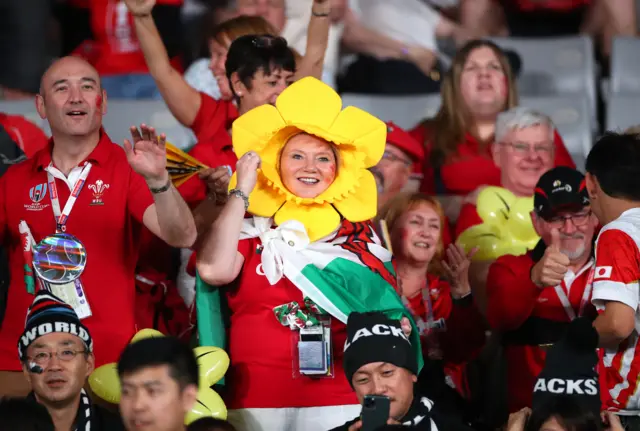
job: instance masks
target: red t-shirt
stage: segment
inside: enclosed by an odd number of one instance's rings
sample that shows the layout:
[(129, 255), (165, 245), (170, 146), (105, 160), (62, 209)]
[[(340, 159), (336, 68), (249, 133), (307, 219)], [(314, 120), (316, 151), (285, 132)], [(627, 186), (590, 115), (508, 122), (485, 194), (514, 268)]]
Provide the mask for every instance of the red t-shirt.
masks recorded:
[(37, 126), (25, 118), (19, 115), (8, 115), (0, 112), (0, 123), (5, 129), (14, 142), (19, 146), (29, 159), (38, 151), (47, 145), (48, 139), (44, 132)]
[(293, 343), (298, 334), (280, 323), (274, 315), (273, 308), (294, 301), (303, 306), (302, 292), (285, 277), (272, 287), (261, 271), (261, 256), (257, 248), (260, 243), (259, 238), (240, 240), (238, 248), (245, 260), (240, 276), (225, 293), (231, 313), (229, 336), (229, 353), (231, 364), (227, 375), (229, 379), (229, 393), (226, 401), (228, 409), (249, 408), (279, 408), (310, 407), (358, 404), (355, 394), (346, 378), (342, 367), (343, 347), (346, 340), (346, 326), (336, 319), (332, 319), (332, 338), (334, 365), (334, 377), (314, 379), (306, 376), (293, 377)]
[[(234, 172), (237, 158), (233, 150), (231, 136), (229, 132), (233, 122), (238, 116), (238, 112), (234, 104), (230, 101), (217, 101), (204, 93), (200, 93), (201, 105), (195, 120), (191, 127), (198, 140), (198, 142), (189, 153), (192, 156), (211, 168), (228, 164)], [(207, 190), (206, 183), (196, 175), (191, 178), (180, 186), (179, 191), (187, 203), (193, 207), (206, 198)]]
[[(75, 236), (84, 244), (87, 254), (87, 263), (81, 279), (93, 315), (83, 320), (94, 340), (96, 366), (117, 361), (122, 350), (136, 332), (134, 307), (135, 299), (134, 273), (138, 255), (139, 236), (144, 212), (153, 202), (153, 198), (143, 178), (132, 170), (121, 147), (112, 142), (103, 131), (99, 143), (87, 159), (92, 165), (89, 175), (68, 219), (66, 232)], [(56, 228), (48, 189), (39, 197), (32, 197), (34, 188), (47, 186), (47, 175), (44, 169), (51, 161), (52, 140), (48, 146), (37, 153), (33, 158), (11, 167), (0, 179), (0, 242), (8, 250), (10, 270), (12, 274), (5, 317), (0, 332), (0, 370), (20, 371), (21, 367), (16, 352), (16, 343), (24, 328), (26, 312), (34, 297), (27, 292), (24, 281), (24, 263), (20, 233), (18, 229), (21, 219), (27, 222), (36, 242), (54, 233)], [(62, 209), (70, 194), (69, 188), (63, 180), (55, 179)]]
[(625, 410), (634, 414), (640, 411), (640, 402), (637, 397), (640, 392), (640, 344), (636, 335), (640, 328), (639, 317), (640, 263), (640, 208), (636, 208), (624, 212), (619, 218), (604, 226), (598, 237), (596, 245), (596, 269), (594, 280), (593, 303), (602, 311), (607, 302), (612, 301), (620, 302), (635, 310), (635, 332), (614, 349), (603, 349), (603, 360), (601, 364), (600, 376), (605, 388), (602, 397), (606, 407), (612, 410)]
[(494, 0), (509, 8), (514, 8), (522, 12), (543, 11), (568, 12), (591, 4), (591, 0)]
[[(441, 180), (449, 195), (465, 195), (470, 193), (480, 186), (484, 185), (493, 186), (500, 186), (500, 171), (493, 161), (490, 144), (482, 151), (479, 141), (470, 134), (466, 134), (464, 142), (459, 145), (456, 157), (446, 162), (440, 169)], [(429, 162), (429, 158), (431, 150), (431, 145), (427, 144), (425, 159), (424, 176), (421, 191), (430, 194), (436, 194), (436, 184), (435, 171)], [(575, 164), (565, 147), (561, 137), (556, 131), (554, 138), (555, 150), (555, 159), (554, 166), (567, 166), (575, 169)], [(412, 136), (422, 142), (426, 142), (427, 129), (421, 124), (411, 131)]]
[[(487, 321), (493, 329), (504, 332), (512, 331), (521, 327), (530, 316), (561, 322), (570, 322), (570, 318), (553, 286), (540, 289), (530, 280), (530, 272), (534, 262), (531, 252), (520, 256), (506, 255), (498, 258), (490, 267), (486, 284), (487, 296)], [(538, 345), (508, 344), (504, 347), (508, 366), (507, 377), (509, 405), (510, 412), (514, 412), (524, 407), (531, 407), (533, 388), (537, 377), (544, 367), (546, 356), (546, 350)], [(590, 273), (593, 268), (593, 262), (589, 262), (578, 274), (566, 275), (561, 286), (576, 316), (595, 314), (589, 302), (589, 298), (584, 298)], [(581, 312), (581, 304), (584, 304)]]
[[(138, 42), (132, 16), (123, 0), (92, 0), (88, 4), (91, 15), (91, 27), (93, 35), (93, 40), (85, 42), (76, 49), (74, 53), (87, 59), (97, 70), (102, 75), (110, 75), (140, 73), (148, 73), (148, 68)], [(158, 4), (180, 6), (184, 0), (157, 0)], [(177, 69), (181, 69), (179, 59), (175, 59), (171, 62)]]

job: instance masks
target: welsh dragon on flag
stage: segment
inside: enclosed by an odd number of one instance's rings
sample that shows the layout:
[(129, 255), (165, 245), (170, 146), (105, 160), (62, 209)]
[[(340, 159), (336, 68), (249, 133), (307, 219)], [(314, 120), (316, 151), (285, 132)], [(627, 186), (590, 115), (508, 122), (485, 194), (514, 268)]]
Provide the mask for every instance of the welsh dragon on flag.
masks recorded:
[[(245, 219), (240, 239), (260, 237), (263, 245), (262, 263), (265, 276), (273, 286), (282, 276), (286, 277), (317, 305), (335, 318), (346, 324), (348, 315), (352, 312), (383, 311), (389, 318), (398, 320), (405, 315), (412, 323), (411, 343), (414, 347), (419, 366), (423, 365), (418, 330), (396, 291), (396, 279), (391, 259), (391, 253), (382, 246), (370, 222), (350, 222), (344, 219), (335, 234), (310, 243), (303, 225), (295, 221), (290, 221), (272, 229), (272, 219), (257, 217)], [(196, 298), (200, 344), (224, 347), (224, 325), (221, 318), (219, 291), (198, 278), (196, 286)]]

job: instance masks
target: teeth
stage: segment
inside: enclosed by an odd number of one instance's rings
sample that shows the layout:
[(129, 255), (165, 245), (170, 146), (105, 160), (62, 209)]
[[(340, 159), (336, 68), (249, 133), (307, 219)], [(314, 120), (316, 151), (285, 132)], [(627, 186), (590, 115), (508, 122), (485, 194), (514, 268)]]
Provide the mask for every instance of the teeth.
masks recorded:
[(423, 242), (416, 242), (418, 243), (414, 243), (414, 246), (421, 248), (428, 248), (431, 246), (427, 243)]
[(320, 181), (318, 179), (312, 178), (308, 178), (304, 177), (302, 178), (298, 178), (300, 181), (305, 183), (306, 184), (316, 184)]

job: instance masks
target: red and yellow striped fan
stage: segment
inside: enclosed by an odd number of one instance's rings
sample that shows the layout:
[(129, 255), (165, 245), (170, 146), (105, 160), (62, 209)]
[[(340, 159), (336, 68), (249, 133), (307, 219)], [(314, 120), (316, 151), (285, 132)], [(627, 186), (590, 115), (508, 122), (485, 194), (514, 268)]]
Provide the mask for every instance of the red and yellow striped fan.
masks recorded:
[(172, 144), (166, 143), (166, 148), (167, 170), (175, 187), (178, 187), (189, 179), (194, 175), (208, 167), (185, 152), (174, 146)]

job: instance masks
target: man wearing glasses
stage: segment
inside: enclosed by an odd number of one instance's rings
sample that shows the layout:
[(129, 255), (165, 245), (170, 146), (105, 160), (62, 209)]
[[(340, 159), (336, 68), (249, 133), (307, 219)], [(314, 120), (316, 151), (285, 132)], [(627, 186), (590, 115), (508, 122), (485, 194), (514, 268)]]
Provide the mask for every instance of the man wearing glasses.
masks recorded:
[[(495, 144), (492, 148), (493, 161), (500, 169), (500, 178), (501, 186), (517, 196), (528, 197), (533, 195), (536, 184), (542, 175), (554, 166), (554, 143), (555, 127), (552, 121), (548, 116), (525, 107), (516, 107), (499, 114), (496, 121), (495, 134)], [(476, 210), (476, 203), (478, 195), (486, 187), (481, 187), (466, 198), (456, 223), (455, 236), (457, 237), (468, 228), (483, 223)]]
[(118, 416), (93, 404), (83, 388), (87, 378), (94, 369), (93, 341), (88, 330), (81, 322), (74, 310), (64, 302), (47, 291), (40, 289), (28, 311), (24, 331), (18, 342), (19, 356), (25, 376), (32, 390), (28, 398), (45, 406), (53, 420), (56, 431), (71, 431), (124, 431), (124, 426)]
[[(402, 191), (406, 189), (415, 171), (420, 172), (424, 161), (424, 149), (422, 145), (403, 129), (399, 127), (392, 122), (387, 122), (387, 134), (385, 150), (383, 156), (377, 165), (372, 169), (378, 185), (378, 208), (380, 208), (391, 198)], [(419, 184), (415, 184), (416, 192)]]
[(541, 239), (536, 247), (527, 254), (519, 256), (506, 255), (499, 258), (490, 266), (487, 282), (487, 320), (493, 329), (501, 332), (507, 366), (508, 397), (509, 408), (512, 413), (524, 407), (530, 407), (536, 377), (544, 366), (547, 348), (559, 339), (570, 322), (580, 316), (595, 316), (595, 310), (590, 303), (594, 273), (593, 242), (598, 220), (591, 211), (584, 176), (576, 170), (566, 167), (557, 167), (542, 175), (535, 188), (534, 209), (531, 215), (534, 227)]

